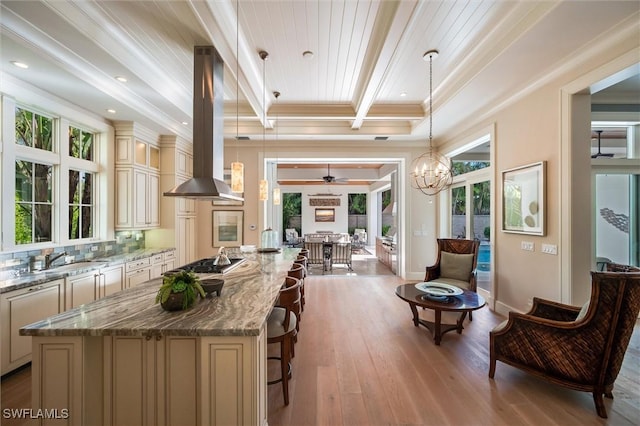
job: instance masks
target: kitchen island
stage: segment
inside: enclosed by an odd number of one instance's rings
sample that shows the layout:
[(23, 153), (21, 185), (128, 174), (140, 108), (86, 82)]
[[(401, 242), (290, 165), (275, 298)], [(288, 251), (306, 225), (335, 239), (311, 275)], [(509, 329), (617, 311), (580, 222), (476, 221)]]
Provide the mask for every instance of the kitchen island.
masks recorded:
[(298, 249), (284, 249), (282, 253), (252, 254), (241, 266), (222, 276), (225, 281), (221, 296), (200, 300), (188, 311), (166, 312), (154, 301), (162, 279), (157, 279), (22, 328), (20, 334), (33, 336), (32, 385), (32, 409), (68, 410), (67, 424), (125, 424), (148, 425), (227, 424), (265, 425), (267, 421), (266, 358), (266, 322), (287, 272), (297, 253)]

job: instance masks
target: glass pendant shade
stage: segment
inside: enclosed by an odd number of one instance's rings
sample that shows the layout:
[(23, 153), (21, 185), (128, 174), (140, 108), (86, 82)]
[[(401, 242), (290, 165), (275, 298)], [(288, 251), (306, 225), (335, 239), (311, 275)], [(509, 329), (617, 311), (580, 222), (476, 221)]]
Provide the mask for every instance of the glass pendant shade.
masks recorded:
[(269, 192), (268, 185), (268, 181), (264, 179), (261, 179), (259, 183), (259, 199), (260, 201), (264, 201), (268, 200), (268, 190)]
[(273, 204), (276, 205), (280, 205), (281, 203), (281, 193), (280, 188), (274, 188), (273, 193)]
[(244, 193), (244, 167), (243, 163), (239, 162), (231, 162), (231, 191), (237, 193)]
[(453, 178), (451, 170), (451, 160), (447, 157), (440, 154), (431, 149), (414, 160), (411, 165), (410, 179), (412, 187), (419, 190), (427, 195), (435, 195), (451, 185)]

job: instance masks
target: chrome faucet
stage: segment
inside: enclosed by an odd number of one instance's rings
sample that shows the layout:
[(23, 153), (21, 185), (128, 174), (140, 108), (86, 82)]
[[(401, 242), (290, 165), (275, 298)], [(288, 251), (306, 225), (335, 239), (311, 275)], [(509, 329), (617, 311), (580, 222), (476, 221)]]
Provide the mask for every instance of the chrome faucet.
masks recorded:
[(45, 255), (44, 260), (44, 269), (49, 269), (54, 261), (63, 256), (67, 255), (67, 252), (62, 252), (58, 254), (52, 257), (51, 258), (51, 254), (49, 254)]

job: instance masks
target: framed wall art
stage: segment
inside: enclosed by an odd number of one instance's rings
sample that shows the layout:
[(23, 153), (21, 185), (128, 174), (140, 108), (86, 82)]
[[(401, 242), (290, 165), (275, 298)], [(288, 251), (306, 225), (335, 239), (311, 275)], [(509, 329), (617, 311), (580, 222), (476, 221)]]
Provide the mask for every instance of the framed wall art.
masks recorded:
[[(216, 200), (212, 201), (212, 206), (244, 206), (244, 201), (229, 200)], [(223, 178), (224, 182), (231, 187), (231, 169), (224, 169), (224, 173)], [(240, 197), (244, 198), (244, 193), (233, 193)]]
[(331, 208), (316, 208), (315, 211), (315, 221), (318, 222), (335, 222), (335, 209)]
[(244, 212), (242, 210), (224, 211), (217, 210), (212, 212), (213, 216), (213, 247), (218, 247), (241, 246), (243, 243), (243, 216)]
[(545, 187), (546, 161), (502, 171), (502, 231), (507, 232), (544, 236), (545, 232)]

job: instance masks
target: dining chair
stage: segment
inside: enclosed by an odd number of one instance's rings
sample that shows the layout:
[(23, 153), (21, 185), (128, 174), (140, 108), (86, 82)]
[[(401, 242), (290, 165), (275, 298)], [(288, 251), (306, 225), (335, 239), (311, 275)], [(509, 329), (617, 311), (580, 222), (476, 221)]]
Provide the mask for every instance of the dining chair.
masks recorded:
[(292, 277), (285, 277), (285, 282), (280, 291), (278, 304), (273, 308), (267, 322), (267, 344), (274, 344), (276, 343), (280, 345), (280, 356), (271, 356), (266, 359), (280, 361), (280, 378), (266, 382), (270, 385), (282, 382), (283, 396), (285, 405), (289, 404), (288, 382), (292, 374), (291, 367), (291, 360), (294, 355), (294, 338), (297, 334), (298, 321), (295, 313), (300, 304), (300, 282), (296, 279)]

